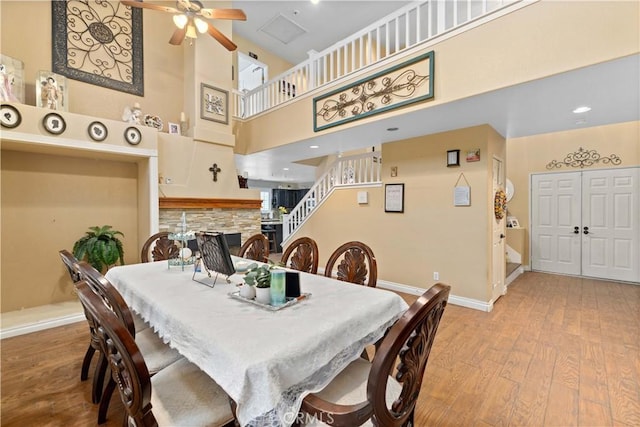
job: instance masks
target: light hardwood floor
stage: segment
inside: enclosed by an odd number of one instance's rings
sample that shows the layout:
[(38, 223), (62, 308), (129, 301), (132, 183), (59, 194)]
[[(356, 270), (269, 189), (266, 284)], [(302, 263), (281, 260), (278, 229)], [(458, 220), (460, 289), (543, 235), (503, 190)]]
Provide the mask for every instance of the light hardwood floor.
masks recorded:
[[(640, 426), (640, 286), (634, 285), (537, 273), (526, 273), (511, 284), (507, 295), (499, 300), (490, 314), (452, 305), (447, 307), (436, 338), (424, 379), (416, 414), (416, 426)], [(79, 323), (2, 341), (1, 426), (88, 426), (96, 424), (97, 408), (90, 401), (91, 381), (79, 382), (80, 363), (88, 342), (88, 330), (85, 324)], [(122, 422), (119, 396), (114, 396), (107, 426), (120, 426)], [(416, 299), (411, 296), (405, 296), (409, 303)]]

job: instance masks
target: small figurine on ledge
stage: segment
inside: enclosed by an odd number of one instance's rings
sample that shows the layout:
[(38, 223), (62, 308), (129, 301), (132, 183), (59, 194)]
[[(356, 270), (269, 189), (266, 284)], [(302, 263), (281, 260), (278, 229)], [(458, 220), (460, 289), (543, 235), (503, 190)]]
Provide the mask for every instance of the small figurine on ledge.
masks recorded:
[(132, 107), (126, 106), (123, 113), (122, 120), (129, 123), (134, 124), (141, 124), (141, 117), (142, 113), (141, 111), (140, 104), (136, 102)]

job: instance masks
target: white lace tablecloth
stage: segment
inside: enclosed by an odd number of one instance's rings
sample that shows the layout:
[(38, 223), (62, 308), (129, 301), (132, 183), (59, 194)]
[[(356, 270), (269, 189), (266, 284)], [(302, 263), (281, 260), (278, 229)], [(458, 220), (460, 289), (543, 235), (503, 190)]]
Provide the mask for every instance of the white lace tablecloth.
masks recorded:
[(193, 268), (169, 268), (165, 262), (160, 262), (112, 267), (105, 276), (121, 293), (129, 305), (145, 319), (166, 342), (199, 367), (218, 383), (237, 404), (237, 416), (241, 426), (290, 426), (295, 419), (303, 397), (307, 394), (321, 389), (350, 362), (359, 356), (364, 347), (378, 340), (390, 325), (408, 309), (404, 300), (393, 292), (346, 283), (316, 275), (300, 273), (301, 292), (313, 294), (297, 304), (273, 312), (227, 296), (243, 280), (241, 275), (231, 275), (231, 285), (220, 276), (214, 288), (192, 281)]

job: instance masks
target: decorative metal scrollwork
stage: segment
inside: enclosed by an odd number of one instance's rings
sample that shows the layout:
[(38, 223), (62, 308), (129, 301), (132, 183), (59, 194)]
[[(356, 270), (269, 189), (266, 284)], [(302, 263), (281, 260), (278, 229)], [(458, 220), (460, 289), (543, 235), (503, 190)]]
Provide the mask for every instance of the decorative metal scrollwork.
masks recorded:
[(566, 155), (562, 161), (553, 160), (545, 166), (548, 169), (560, 168), (564, 166), (573, 167), (580, 167), (580, 168), (592, 166), (600, 162), (604, 164), (620, 165), (622, 161), (619, 156), (612, 154), (608, 157), (603, 157), (595, 150), (586, 150), (580, 147), (578, 151)]
[(143, 75), (143, 58), (142, 15), (141, 10), (129, 7), (117, 2), (102, 0), (60, 0), (52, 2), (53, 50), (53, 71), (73, 79), (137, 95), (144, 96)]
[(405, 71), (393, 80), (387, 77), (383, 77), (378, 88), (378, 82), (374, 80), (370, 80), (353, 87), (350, 90), (350, 95), (346, 92), (339, 95), (337, 99), (327, 99), (323, 104), (317, 113), (320, 116), (327, 122), (331, 122), (336, 116), (342, 119), (350, 115), (355, 116), (364, 114), (391, 103), (394, 97), (399, 98), (411, 98), (423, 82), (428, 81), (429, 76), (423, 76), (419, 75), (412, 69)]

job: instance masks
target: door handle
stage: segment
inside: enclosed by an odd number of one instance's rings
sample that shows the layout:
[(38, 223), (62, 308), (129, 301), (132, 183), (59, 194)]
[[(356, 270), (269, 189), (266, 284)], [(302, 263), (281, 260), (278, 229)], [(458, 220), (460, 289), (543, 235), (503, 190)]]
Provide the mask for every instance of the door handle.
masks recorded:
[(588, 226), (584, 226), (586, 227), (583, 227), (583, 232), (585, 235), (589, 234), (589, 230)]
[(500, 234), (499, 238), (500, 236), (500, 239), (502, 239), (506, 237), (504, 234)]
[(574, 228), (574, 234), (579, 234), (579, 228), (580, 227), (576, 226)]

